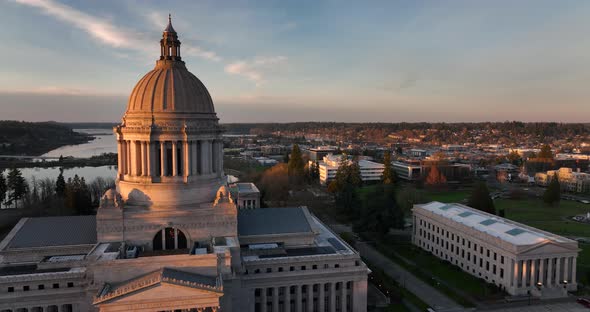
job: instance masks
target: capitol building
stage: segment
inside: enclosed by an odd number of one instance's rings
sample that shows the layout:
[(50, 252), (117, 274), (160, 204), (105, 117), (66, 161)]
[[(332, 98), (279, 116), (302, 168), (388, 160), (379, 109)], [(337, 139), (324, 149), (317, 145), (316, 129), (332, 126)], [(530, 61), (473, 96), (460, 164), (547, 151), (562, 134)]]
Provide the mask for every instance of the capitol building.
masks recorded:
[(21, 219), (0, 244), (0, 312), (135, 311), (192, 311), (331, 312), (366, 311), (368, 269), (358, 254), (304, 207), (239, 209), (224, 176), (222, 133), (210, 94), (202, 82), (187, 69), (181, 57), (181, 43), (170, 21), (160, 42), (160, 57), (153, 69), (141, 78), (131, 93), (121, 124), (115, 128), (118, 147), (117, 187), (106, 192), (102, 198), (96, 216), (70, 216)]

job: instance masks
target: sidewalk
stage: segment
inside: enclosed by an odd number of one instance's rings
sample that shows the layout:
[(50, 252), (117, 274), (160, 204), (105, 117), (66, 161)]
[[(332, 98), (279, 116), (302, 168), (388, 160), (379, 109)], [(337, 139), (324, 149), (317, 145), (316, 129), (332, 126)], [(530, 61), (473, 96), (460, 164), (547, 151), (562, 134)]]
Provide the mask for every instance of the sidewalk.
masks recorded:
[(369, 245), (360, 241), (356, 245), (356, 249), (360, 252), (361, 256), (367, 259), (374, 265), (384, 270), (384, 272), (414, 294), (419, 297), (438, 312), (462, 311), (466, 310), (461, 306), (437, 290), (416, 277), (406, 270), (386, 257)]

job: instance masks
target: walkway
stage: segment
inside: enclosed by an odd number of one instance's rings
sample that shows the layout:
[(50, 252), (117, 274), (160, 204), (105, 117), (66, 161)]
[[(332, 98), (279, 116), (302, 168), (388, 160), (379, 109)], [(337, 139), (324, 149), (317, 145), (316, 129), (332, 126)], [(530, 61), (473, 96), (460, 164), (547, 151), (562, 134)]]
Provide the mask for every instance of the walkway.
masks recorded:
[(433, 287), (422, 281), (400, 266), (389, 259), (371, 246), (362, 242), (357, 242), (356, 248), (362, 256), (374, 265), (378, 267), (408, 290), (413, 293), (437, 311), (443, 311), (447, 312), (454, 311), (464, 311), (464, 308)]

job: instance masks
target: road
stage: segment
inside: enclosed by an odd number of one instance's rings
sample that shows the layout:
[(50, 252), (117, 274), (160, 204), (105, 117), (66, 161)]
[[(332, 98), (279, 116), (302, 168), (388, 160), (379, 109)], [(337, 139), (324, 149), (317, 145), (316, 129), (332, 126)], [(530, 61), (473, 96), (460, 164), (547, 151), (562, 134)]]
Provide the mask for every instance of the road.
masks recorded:
[(361, 242), (356, 243), (356, 248), (360, 253), (361, 255), (374, 265), (384, 270), (384, 272), (403, 286), (408, 290), (413, 293), (437, 311), (437, 312), (464, 311), (464, 308), (434, 288), (416, 277), (406, 270), (383, 255), (368, 244)]
[(559, 303), (554, 303), (540, 304), (529, 306), (509, 307), (505, 307), (500, 309), (486, 310), (486, 312), (585, 312), (590, 310), (575, 302), (561, 302)]

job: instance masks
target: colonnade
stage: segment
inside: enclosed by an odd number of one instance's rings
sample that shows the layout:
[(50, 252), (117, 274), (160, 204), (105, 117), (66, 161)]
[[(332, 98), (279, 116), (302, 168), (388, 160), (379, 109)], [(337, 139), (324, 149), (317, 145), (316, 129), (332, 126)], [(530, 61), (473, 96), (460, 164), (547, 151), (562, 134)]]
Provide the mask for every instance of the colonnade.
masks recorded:
[(0, 312), (72, 312), (76, 309), (74, 309), (74, 305), (70, 304), (62, 304), (64, 305), (60, 305), (40, 306), (36, 306), (29, 308), (19, 308), (12, 310), (14, 309), (0, 309)]
[(220, 174), (223, 170), (223, 144), (221, 140), (161, 141), (118, 140), (118, 172), (120, 180), (125, 180), (129, 177), (174, 177), (181, 176), (183, 177), (216, 174)]
[(221, 309), (218, 307), (205, 307), (203, 308), (193, 308), (189, 309), (173, 310), (163, 310), (158, 312), (172, 312), (176, 311), (189, 312), (221, 312)]
[(261, 312), (343, 312), (352, 311), (353, 307), (353, 281), (347, 282), (340, 282), (305, 284), (259, 288), (256, 289), (254, 307), (250, 307), (250, 311)]
[(577, 257), (573, 256), (565, 257), (547, 257), (535, 259), (522, 260), (516, 261), (512, 260), (513, 270), (512, 278), (509, 284), (515, 288), (540, 287), (553, 287), (562, 286), (567, 287), (567, 284), (571, 284), (576, 282), (576, 271)]

